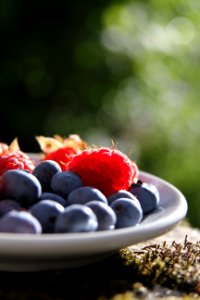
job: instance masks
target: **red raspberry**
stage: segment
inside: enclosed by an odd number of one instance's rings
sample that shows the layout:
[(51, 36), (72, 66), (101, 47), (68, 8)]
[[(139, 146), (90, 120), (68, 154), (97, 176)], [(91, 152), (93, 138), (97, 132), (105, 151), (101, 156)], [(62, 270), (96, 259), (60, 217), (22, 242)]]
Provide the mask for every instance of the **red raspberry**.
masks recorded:
[(2, 175), (5, 171), (13, 169), (17, 169), (26, 170), (32, 172), (32, 171), (34, 168), (35, 167), (32, 161), (27, 154), (19, 150), (19, 151), (12, 152), (8, 152), (0, 156), (0, 175)]
[(44, 160), (53, 160), (57, 162), (60, 166), (63, 171), (65, 171), (67, 168), (67, 164), (73, 155), (77, 154), (77, 152), (74, 148), (70, 147), (61, 147), (56, 150), (49, 153), (45, 156)]
[(94, 187), (100, 190), (107, 196), (108, 196), (122, 189), (127, 190), (133, 182), (136, 182), (138, 178), (138, 170), (137, 165), (130, 160), (127, 156), (118, 150), (103, 147), (101, 148), (97, 148), (84, 150), (80, 153), (74, 156), (68, 164), (68, 169), (79, 175), (84, 185)]

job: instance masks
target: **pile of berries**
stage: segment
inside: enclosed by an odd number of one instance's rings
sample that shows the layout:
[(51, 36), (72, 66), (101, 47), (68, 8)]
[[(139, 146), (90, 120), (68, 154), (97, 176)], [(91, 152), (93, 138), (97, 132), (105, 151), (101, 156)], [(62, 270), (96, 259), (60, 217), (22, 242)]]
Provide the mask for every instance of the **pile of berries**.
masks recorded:
[(139, 178), (139, 171), (136, 163), (131, 161), (125, 154), (116, 149), (104, 147), (98, 148), (90, 148), (77, 136), (71, 136), (63, 141), (60, 137), (54, 138), (37, 137), (42, 150), (39, 162), (35, 163), (29, 156), (21, 151), (15, 141), (14, 145), (7, 147), (1, 142), (0, 144), (0, 232), (25, 233), (30, 233), (34, 234), (45, 233), (90, 232), (96, 231), (109, 230), (139, 225), (145, 215), (155, 210), (159, 204), (159, 192), (154, 185), (141, 182)]

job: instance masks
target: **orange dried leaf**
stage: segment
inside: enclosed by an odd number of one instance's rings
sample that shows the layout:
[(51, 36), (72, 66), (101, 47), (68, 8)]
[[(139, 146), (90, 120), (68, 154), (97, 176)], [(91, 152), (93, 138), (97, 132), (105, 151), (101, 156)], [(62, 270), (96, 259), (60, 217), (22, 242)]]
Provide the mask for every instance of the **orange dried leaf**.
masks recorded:
[(63, 137), (62, 137), (59, 135), (54, 135), (54, 138), (59, 141), (63, 143)]
[(7, 152), (12, 153), (18, 151), (20, 151), (20, 148), (18, 143), (18, 139), (16, 137), (9, 146), (7, 150)]
[(42, 151), (46, 154), (50, 153), (64, 147), (70, 147), (77, 151), (80, 150), (82, 150), (86, 148), (86, 143), (78, 136), (80, 135), (73, 134), (71, 136), (70, 134), (67, 138), (63, 138), (59, 135), (54, 135), (54, 137), (36, 136), (36, 139), (38, 142)]
[(79, 135), (73, 134), (71, 135), (68, 136), (70, 137), (63, 139), (63, 146), (66, 147), (71, 147), (75, 149), (76, 150), (82, 150), (87, 148), (87, 146), (86, 142), (81, 139)]
[(56, 150), (59, 148), (63, 147), (63, 143), (60, 141), (54, 138), (42, 136), (36, 136), (36, 139), (39, 144), (40, 147), (43, 152), (46, 153), (46, 154)]
[(4, 143), (0, 143), (0, 156), (4, 154), (8, 149), (8, 145)]

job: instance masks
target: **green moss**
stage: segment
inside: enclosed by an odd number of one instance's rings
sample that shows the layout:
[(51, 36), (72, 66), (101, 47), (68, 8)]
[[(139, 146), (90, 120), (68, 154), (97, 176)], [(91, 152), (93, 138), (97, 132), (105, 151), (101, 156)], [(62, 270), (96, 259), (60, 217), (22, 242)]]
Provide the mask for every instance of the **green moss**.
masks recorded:
[(163, 285), (175, 289), (191, 292), (199, 292), (200, 274), (200, 240), (195, 243), (188, 241), (186, 236), (183, 244), (173, 242), (169, 245), (165, 242), (161, 244), (151, 244), (140, 249), (128, 248), (124, 248), (120, 250), (121, 257), (125, 265), (131, 268), (133, 272), (137, 272), (141, 276), (149, 283), (153, 286), (157, 284)]

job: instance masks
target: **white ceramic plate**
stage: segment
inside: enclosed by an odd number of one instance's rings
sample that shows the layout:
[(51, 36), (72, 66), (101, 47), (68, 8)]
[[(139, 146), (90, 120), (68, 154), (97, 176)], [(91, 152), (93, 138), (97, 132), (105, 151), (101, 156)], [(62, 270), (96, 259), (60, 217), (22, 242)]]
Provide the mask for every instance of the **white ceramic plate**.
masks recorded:
[(24, 234), (14, 234), (0, 233), (0, 270), (17, 271), (34, 271), (75, 267), (85, 265), (99, 260), (118, 251), (120, 248), (132, 245), (155, 237), (161, 235), (170, 230), (186, 216), (187, 210), (187, 203), (182, 193), (174, 186), (160, 178), (144, 172), (140, 172), (140, 179), (146, 182), (153, 183), (159, 190), (161, 199), (159, 209), (146, 217), (139, 225), (132, 227), (107, 231), (88, 233), (47, 234), (38, 235)]

